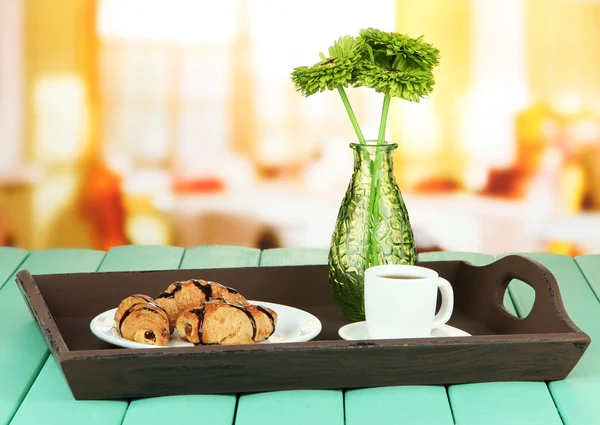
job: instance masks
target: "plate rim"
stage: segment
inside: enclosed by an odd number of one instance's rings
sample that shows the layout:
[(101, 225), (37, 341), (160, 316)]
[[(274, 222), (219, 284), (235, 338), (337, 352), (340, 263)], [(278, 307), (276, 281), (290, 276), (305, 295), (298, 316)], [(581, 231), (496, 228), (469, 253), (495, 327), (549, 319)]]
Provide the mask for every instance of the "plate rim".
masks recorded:
[[(466, 337), (472, 336), (471, 334), (457, 327), (446, 324), (443, 324), (436, 327), (437, 328), (447, 328), (454, 329), (464, 334), (464, 335), (435, 336), (430, 335), (428, 336), (417, 337), (395, 338), (394, 339), (402, 340), (415, 339), (451, 338)], [(343, 326), (338, 329), (338, 334), (343, 340), (350, 341), (373, 340), (381, 340), (378, 338), (366, 338), (368, 339), (360, 338), (353, 338), (349, 339), (345, 338), (342, 334), (342, 330), (349, 328), (362, 326), (366, 325), (366, 321), (361, 321), (349, 323)]]
[[(118, 339), (112, 339), (96, 327), (94, 325), (100, 317), (112, 312), (114, 313), (118, 307), (114, 307), (98, 314), (91, 319), (89, 326), (90, 331), (99, 339), (116, 347), (138, 350), (143, 349), (158, 349), (171, 350), (175, 349), (203, 347), (203, 345), (195, 345), (191, 343), (185, 345), (175, 346), (158, 346), (146, 344), (142, 344), (137, 342), (128, 340), (122, 337)], [(265, 343), (261, 341), (257, 344), (268, 346), (269, 345), (301, 343), (310, 341), (317, 337), (323, 331), (322, 323), (318, 317), (308, 311), (289, 305), (267, 301), (248, 300), (248, 303), (262, 305), (267, 307), (272, 306), (280, 306), (307, 316), (307, 320), (313, 320), (315, 325), (313, 330), (305, 335), (301, 338), (287, 341)], [(256, 344), (237, 344), (232, 346), (234, 347), (245, 345), (251, 346)], [(121, 344), (115, 344), (119, 341), (123, 341), (127, 345)]]

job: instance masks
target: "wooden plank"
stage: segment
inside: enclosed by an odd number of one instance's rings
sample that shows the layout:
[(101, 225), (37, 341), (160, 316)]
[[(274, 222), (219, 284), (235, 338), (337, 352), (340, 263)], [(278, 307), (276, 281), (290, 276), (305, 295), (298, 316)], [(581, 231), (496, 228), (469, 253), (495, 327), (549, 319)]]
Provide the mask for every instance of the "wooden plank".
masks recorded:
[(0, 247), (0, 290), (9, 278), (15, 271), (18, 266), (24, 261), (28, 254), (27, 251), (19, 248), (5, 247)]
[(565, 425), (595, 424), (600, 421), (600, 405), (598, 401), (600, 397), (600, 347), (598, 343), (600, 339), (600, 304), (596, 296), (600, 283), (600, 255), (592, 255), (580, 256), (574, 260), (570, 257), (548, 254), (538, 254), (531, 257), (547, 266), (557, 278), (565, 307), (571, 319), (585, 332), (591, 337), (592, 343), (577, 366), (565, 380), (550, 383), (549, 388)]
[[(228, 425), (233, 423), (237, 401), (235, 395), (197, 395), (192, 396), (177, 396), (132, 400), (122, 425), (163, 425), (167, 423), (173, 423), (190, 424), (197, 423), (221, 425)], [(242, 247), (224, 246), (202, 246), (186, 249), (180, 268), (191, 269), (256, 266), (259, 264), (260, 250)]]
[(103, 272), (149, 270), (177, 269), (180, 263), (184, 253), (184, 249), (179, 247), (167, 246), (141, 246), (132, 245), (113, 248), (107, 253), (98, 271)]
[(484, 423), (488, 425), (562, 425), (561, 419), (554, 405), (546, 384), (542, 382), (500, 382), (496, 383), (484, 383), (450, 386), (448, 392), (456, 423), (463, 425), (480, 425)]
[(101, 425), (120, 424), (127, 407), (127, 401), (78, 401), (74, 400), (62, 373), (54, 358), (49, 356), (27, 395), (23, 401), (10, 425), (50, 424), (73, 425), (85, 424), (90, 425)]
[[(0, 291), (0, 333), (1, 337), (0, 362), (0, 394), (0, 424), (7, 424), (15, 413), (48, 356), (48, 350), (39, 330), (15, 282), (15, 272), (8, 279)], [(85, 250), (60, 249), (56, 250), (32, 252), (16, 270), (28, 269), (32, 274), (45, 274), (69, 272), (81, 272), (94, 271), (100, 264), (104, 256), (104, 252)]]
[[(357, 425), (363, 423), (394, 424), (421, 424), (450, 425), (454, 422), (445, 386), (407, 386), (352, 390), (346, 391), (345, 398), (346, 419), (347, 425)], [(419, 261), (466, 261), (474, 265), (485, 265), (494, 260), (492, 256), (482, 254), (458, 252), (430, 252), (419, 255)]]
[(205, 245), (186, 249), (180, 268), (185, 269), (217, 268), (222, 267), (236, 267), (257, 266), (262, 252), (258, 249), (246, 247), (224, 246), (214, 246)]
[[(600, 253), (595, 255), (589, 255), (579, 256), (575, 258), (575, 260), (579, 268), (582, 272), (591, 288), (594, 292), (596, 298), (600, 300)], [(561, 288), (561, 294), (562, 292), (562, 286)]]
[[(300, 424), (323, 424), (340, 425), (344, 424), (344, 409), (343, 394), (341, 390), (300, 390), (298, 391), (281, 391), (244, 395), (240, 396), (238, 406), (236, 418), (236, 425), (271, 425), (287, 424), (291, 425)], [(260, 266), (326, 264), (327, 260), (326, 251), (320, 250), (290, 249), (275, 249), (262, 251)]]
[[(355, 390), (347, 391), (345, 395), (345, 419), (347, 424), (373, 423), (450, 424), (454, 423), (445, 388), (441, 386), (414, 386), (410, 387), (393, 387)], [(328, 423), (340, 419), (335, 401), (329, 399), (330, 407), (320, 405), (319, 415), (314, 414), (315, 403), (321, 395), (321, 391), (288, 391), (269, 394), (276, 394), (277, 408), (275, 417), (277, 423), (299, 420), (303, 423)], [(245, 424), (264, 423), (263, 407), (270, 402), (268, 396), (262, 394), (258, 397), (252, 396), (240, 396), (237, 418), (239, 423)], [(277, 265), (277, 252), (282, 253), (282, 264), (293, 264), (295, 260), (304, 264), (323, 263), (326, 258), (322, 252), (315, 251), (311, 253), (297, 253), (298, 250), (277, 250), (272, 254), (263, 251), (262, 259), (268, 261), (269, 265)], [(453, 259), (465, 260), (477, 265), (485, 264), (493, 260), (493, 257), (478, 254), (452, 253), (429, 253), (421, 256), (421, 259), (431, 261)], [(324, 413), (323, 408), (327, 409)]]
[(240, 425), (296, 425), (319, 424), (344, 425), (343, 393), (339, 390), (304, 390), (302, 391), (281, 391), (244, 395), (240, 397), (235, 424)]
[(328, 254), (327, 250), (319, 249), (299, 249), (276, 248), (265, 250), (261, 253), (260, 266), (296, 265), (328, 264)]
[(419, 261), (464, 261), (472, 264), (476, 266), (480, 266), (488, 264), (494, 260), (493, 256), (486, 254), (467, 252), (454, 252), (441, 251), (437, 252), (430, 252), (419, 254)]
[(398, 386), (392, 387), (373, 388), (347, 391), (345, 395), (346, 425), (376, 424), (381, 425), (402, 424), (439, 425), (454, 424), (453, 418), (446, 391), (445, 386)]
[[(449, 398), (456, 422), (465, 425), (485, 423), (491, 425), (511, 424), (518, 425), (558, 425), (562, 424), (560, 417), (555, 407), (551, 396), (545, 383), (541, 382), (500, 382), (498, 383), (486, 383), (459, 385), (453, 385), (448, 388)], [(506, 294), (504, 304), (514, 314), (523, 307), (526, 294), (518, 289)]]
[[(600, 314), (600, 306), (592, 289), (598, 278), (597, 259), (592, 256), (577, 257), (577, 261), (567, 256), (544, 253), (517, 253), (522, 255), (526, 255), (548, 267), (557, 279), (564, 304), (570, 318), (594, 340), (600, 337), (600, 327), (596, 319)], [(596, 423), (600, 413), (597, 399), (600, 394), (600, 351), (593, 342), (582, 359), (566, 380), (551, 382), (548, 386), (562, 422), (555, 421), (551, 423), (578, 424)], [(532, 291), (524, 287), (514, 289), (515, 304), (524, 306), (532, 301)], [(522, 410), (532, 411), (534, 407), (522, 402)]]
[(192, 395), (188, 396), (176, 396), (140, 399), (131, 402), (122, 425), (155, 425), (178, 424), (190, 425), (194, 424), (219, 425), (231, 425), (235, 416), (236, 402), (236, 395)]
[[(23, 425), (37, 422), (36, 418), (42, 416), (45, 424), (103, 424), (121, 424), (128, 405), (127, 401), (75, 401), (59, 368), (53, 358), (49, 358), (16, 414), (12, 424)], [(98, 271), (158, 270), (163, 269), (174, 269), (178, 267), (183, 256), (183, 248), (164, 246), (124, 246), (111, 249), (106, 255)]]
[(177, 269), (182, 259), (184, 252), (183, 248), (171, 246), (156, 246), (152, 245), (140, 246), (131, 245), (112, 248), (107, 254), (100, 268), (101, 271), (118, 271), (151, 270)]

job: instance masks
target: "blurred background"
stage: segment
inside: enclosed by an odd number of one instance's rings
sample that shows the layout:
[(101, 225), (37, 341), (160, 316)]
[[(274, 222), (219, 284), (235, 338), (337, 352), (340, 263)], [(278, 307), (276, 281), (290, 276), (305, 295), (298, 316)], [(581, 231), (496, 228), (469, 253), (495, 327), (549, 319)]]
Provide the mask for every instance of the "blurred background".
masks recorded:
[[(295, 66), (314, 64), (335, 38), (369, 27), (423, 36), (442, 51), (433, 95), (418, 104), (394, 100), (389, 117), (387, 139), (399, 143), (395, 158), (396, 176), (408, 207), (420, 251), (451, 250), (497, 253), (516, 251), (548, 251), (572, 255), (600, 251), (600, 0), (585, 0), (326, 0), (281, 1), (271, 0), (0, 0), (0, 244), (27, 248), (82, 247), (101, 249), (128, 243), (191, 246), (210, 243), (263, 247), (328, 247), (337, 212), (352, 172), (351, 144), (355, 136), (338, 94), (332, 91), (305, 98), (295, 91), (288, 75)], [(376, 138), (383, 97), (364, 88), (347, 91), (366, 138)]]

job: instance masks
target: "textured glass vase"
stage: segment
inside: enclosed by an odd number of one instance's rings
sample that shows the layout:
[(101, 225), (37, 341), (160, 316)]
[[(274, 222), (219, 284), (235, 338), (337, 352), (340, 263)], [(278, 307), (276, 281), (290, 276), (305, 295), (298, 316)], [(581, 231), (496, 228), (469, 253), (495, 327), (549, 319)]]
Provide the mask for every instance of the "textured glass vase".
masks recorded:
[(328, 256), (329, 280), (334, 297), (346, 317), (352, 321), (365, 320), (364, 305), (363, 274), (366, 269), (374, 265), (387, 264), (416, 264), (417, 258), (416, 248), (407, 210), (393, 172), (393, 151), (397, 148), (396, 144), (387, 144), (378, 145), (372, 140), (364, 144), (351, 144), (354, 156), (354, 168), (352, 177), (339, 211)]

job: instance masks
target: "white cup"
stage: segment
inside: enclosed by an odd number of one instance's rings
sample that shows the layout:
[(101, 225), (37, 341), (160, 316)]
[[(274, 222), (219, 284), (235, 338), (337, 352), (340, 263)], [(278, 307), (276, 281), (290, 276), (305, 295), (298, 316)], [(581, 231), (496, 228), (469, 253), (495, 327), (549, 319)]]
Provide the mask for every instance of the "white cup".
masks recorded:
[[(440, 277), (436, 271), (419, 266), (401, 265), (382, 265), (369, 268), (364, 273), (364, 293), (366, 324), (370, 338), (377, 339), (409, 338), (414, 337), (428, 337), (433, 329), (449, 321), (453, 311), (454, 303), (453, 288), (448, 281)], [(439, 288), (442, 296), (442, 301), (439, 313), (435, 313)]]

